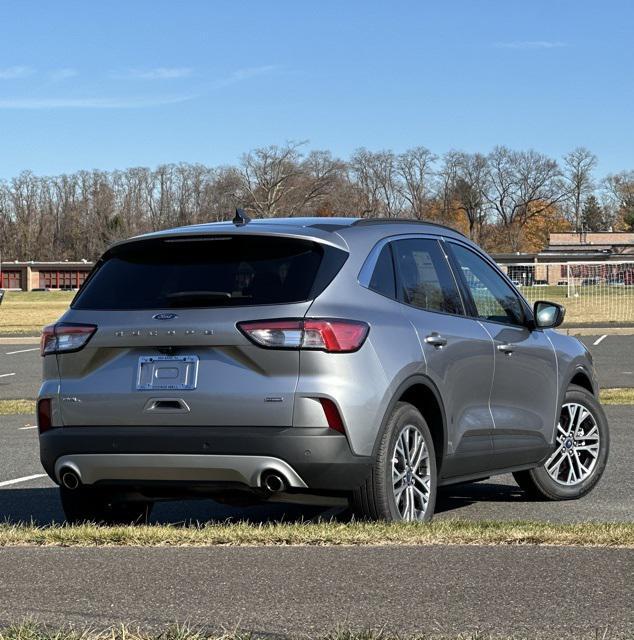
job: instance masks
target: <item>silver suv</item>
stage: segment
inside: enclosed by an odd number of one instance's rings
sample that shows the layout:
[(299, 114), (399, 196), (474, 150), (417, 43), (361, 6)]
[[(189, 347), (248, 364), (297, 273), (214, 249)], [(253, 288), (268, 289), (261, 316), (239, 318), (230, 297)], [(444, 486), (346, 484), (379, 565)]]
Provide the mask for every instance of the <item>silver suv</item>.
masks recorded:
[(456, 231), (430, 223), (378, 219), (321, 218), (253, 220), (238, 214), (233, 222), (205, 224), (149, 234), (116, 244), (105, 253), (63, 317), (43, 331), (44, 380), (37, 403), (42, 462), (48, 474), (58, 484), (68, 520), (131, 521), (145, 519), (154, 500), (210, 495), (227, 502), (292, 493), (347, 496), (359, 516), (391, 520), (427, 520), (433, 516), (437, 487), (512, 472), (520, 486), (532, 495), (555, 500), (577, 498), (589, 492), (601, 477), (608, 456), (609, 436), (591, 358), (581, 342), (551, 330), (563, 321), (563, 307), (540, 301), (532, 308), (486, 254)]

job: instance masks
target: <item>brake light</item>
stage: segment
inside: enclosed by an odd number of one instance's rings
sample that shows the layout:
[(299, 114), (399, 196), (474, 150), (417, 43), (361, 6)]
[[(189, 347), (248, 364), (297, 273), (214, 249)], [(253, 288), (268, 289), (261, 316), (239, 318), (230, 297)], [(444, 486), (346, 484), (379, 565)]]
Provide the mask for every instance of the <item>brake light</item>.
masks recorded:
[(59, 323), (44, 327), (41, 338), (40, 351), (42, 356), (58, 353), (73, 352), (82, 349), (97, 330), (97, 326), (93, 325), (89, 325), (65, 323)]
[(320, 402), (330, 428), (339, 432), (345, 435), (345, 431), (342, 419), (337, 407), (333, 401), (327, 398), (319, 398)]
[(52, 426), (52, 422), (51, 399), (47, 398), (39, 400), (37, 404), (37, 420), (38, 430), (40, 434), (49, 430)]
[(320, 350), (332, 353), (347, 353), (356, 351), (361, 347), (365, 340), (369, 331), (369, 326), (366, 322), (336, 319), (310, 319), (300, 320), (290, 319), (288, 320), (266, 320), (250, 322), (240, 322), (237, 326), (244, 335), (257, 345), (268, 348), (282, 349)]

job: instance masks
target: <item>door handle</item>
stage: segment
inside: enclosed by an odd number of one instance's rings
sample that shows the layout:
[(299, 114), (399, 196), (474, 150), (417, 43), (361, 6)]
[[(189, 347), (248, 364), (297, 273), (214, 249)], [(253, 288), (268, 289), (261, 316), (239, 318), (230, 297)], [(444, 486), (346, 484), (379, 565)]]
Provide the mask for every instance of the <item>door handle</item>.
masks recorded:
[(437, 348), (441, 348), (447, 344), (447, 339), (436, 333), (433, 333), (424, 338), (424, 342)]
[(497, 345), (497, 347), (498, 351), (502, 352), (508, 355), (510, 355), (514, 352), (514, 348), (512, 344), (499, 344), (501, 345)]

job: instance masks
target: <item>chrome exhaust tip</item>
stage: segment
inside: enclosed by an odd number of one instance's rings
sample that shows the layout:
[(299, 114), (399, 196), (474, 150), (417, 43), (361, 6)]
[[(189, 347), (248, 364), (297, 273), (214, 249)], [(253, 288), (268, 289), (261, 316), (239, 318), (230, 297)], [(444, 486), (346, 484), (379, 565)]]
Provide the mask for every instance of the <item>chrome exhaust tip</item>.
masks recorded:
[(276, 471), (270, 471), (263, 474), (262, 482), (262, 486), (268, 491), (272, 493), (278, 493), (284, 491), (287, 487), (287, 482), (285, 478)]
[(71, 490), (75, 490), (79, 488), (81, 484), (81, 480), (79, 476), (73, 469), (69, 468), (63, 468), (60, 473), (60, 482), (65, 489)]

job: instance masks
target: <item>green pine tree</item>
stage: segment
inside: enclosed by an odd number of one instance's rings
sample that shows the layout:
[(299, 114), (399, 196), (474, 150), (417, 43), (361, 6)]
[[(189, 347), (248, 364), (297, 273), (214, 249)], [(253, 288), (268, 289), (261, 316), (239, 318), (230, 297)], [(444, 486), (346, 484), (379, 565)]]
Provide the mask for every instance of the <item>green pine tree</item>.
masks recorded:
[(589, 195), (585, 202), (582, 211), (581, 220), (582, 228), (587, 231), (593, 232), (604, 231), (606, 230), (606, 223), (605, 214), (603, 209), (594, 195)]

